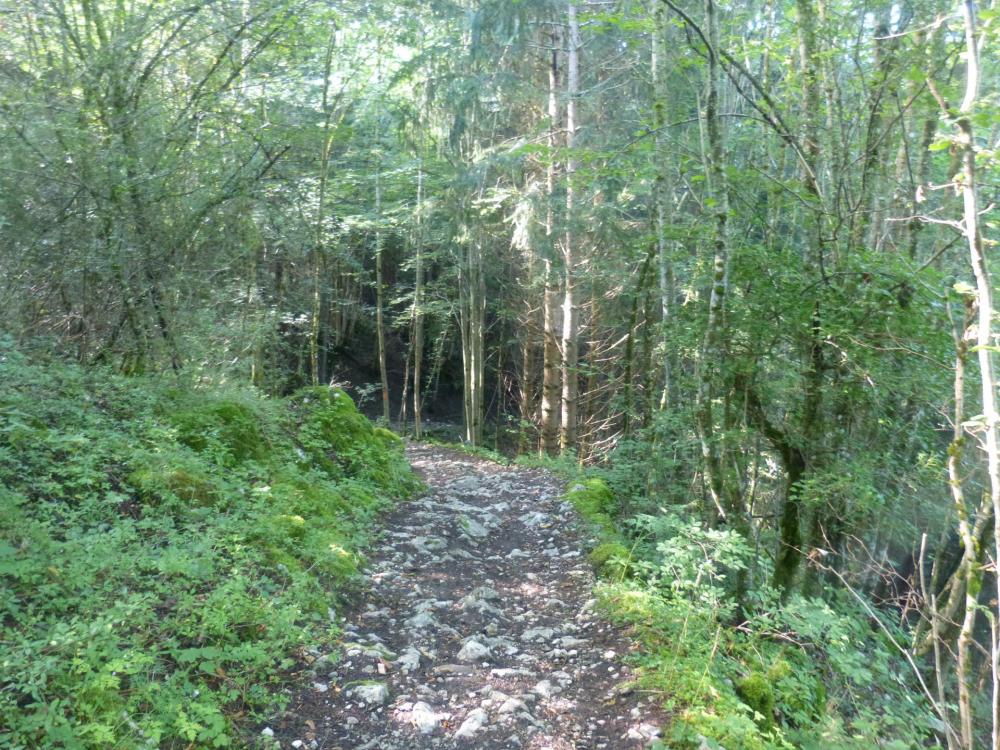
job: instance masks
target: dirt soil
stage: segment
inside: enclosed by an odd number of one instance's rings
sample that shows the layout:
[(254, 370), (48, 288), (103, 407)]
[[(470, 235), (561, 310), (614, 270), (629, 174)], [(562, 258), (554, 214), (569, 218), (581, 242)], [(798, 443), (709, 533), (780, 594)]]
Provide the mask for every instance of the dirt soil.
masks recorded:
[(630, 683), (633, 676), (623, 660), (633, 646), (625, 635), (595, 612), (594, 577), (585, 552), (588, 541), (571, 507), (560, 499), (562, 482), (546, 472), (508, 467), (435, 446), (412, 444), (407, 449), (409, 460), (430, 487), (425, 495), (401, 505), (385, 519), (385, 531), (370, 554), (366, 585), (344, 620), (341, 657), (321, 655), (313, 664), (313, 683), (293, 700), (286, 713), (261, 733), (281, 747), (332, 750), (413, 750), (427, 748), (562, 750), (640, 748), (655, 743), (661, 716), (653, 696), (640, 694)]

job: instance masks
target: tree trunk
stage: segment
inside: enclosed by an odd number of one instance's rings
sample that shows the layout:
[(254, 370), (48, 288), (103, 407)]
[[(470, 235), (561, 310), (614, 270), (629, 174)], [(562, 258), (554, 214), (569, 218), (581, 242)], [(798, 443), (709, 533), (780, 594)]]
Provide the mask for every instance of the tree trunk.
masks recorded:
[(375, 248), (376, 282), (376, 314), (377, 352), (381, 386), (382, 418), (387, 426), (390, 421), (390, 405), (387, 372), (387, 359), (385, 338), (384, 309), (383, 256), (383, 235), (381, 227), (382, 208), (381, 199), (381, 177), (379, 164), (376, 168), (375, 183), (376, 223)]
[[(981, 234), (977, 192), (976, 149), (971, 114), (978, 100), (980, 75), (975, 10), (972, 0), (963, 0), (960, 4), (964, 25), (966, 48), (966, 87), (958, 118), (955, 122), (957, 146), (961, 157), (961, 172), (956, 177), (956, 187), (963, 197), (963, 228), (976, 284), (977, 319), (976, 332), (976, 349), (980, 380), (981, 405), (983, 417), (983, 441), (987, 458), (988, 496), (980, 513), (981, 518), (992, 511), (994, 526), (994, 560), (1000, 560), (1000, 442), (998, 438), (998, 421), (992, 323), (994, 314), (990, 273)], [(969, 565), (966, 580), (966, 611), (960, 638), (959, 657), (961, 661), (963, 640), (967, 642), (973, 636), (977, 611), (977, 602), (982, 582), (981, 550), (971, 550), (979, 559)], [(993, 699), (991, 744), (995, 749), (1000, 743), (1000, 677), (996, 669), (997, 643), (991, 638), (991, 655)], [(961, 724), (963, 741), (970, 750), (974, 744), (971, 708), (963, 705), (960, 694)], [(960, 660), (958, 677), (960, 690), (968, 688), (967, 681), (971, 676)], [(997, 589), (995, 601), (1000, 601), (1000, 574), (995, 577)], [(1000, 615), (994, 601), (991, 618)]]
[(723, 167), (724, 153), (718, 106), (719, 63), (718, 56), (718, 24), (714, 0), (705, 0), (705, 7), (709, 62), (707, 89), (703, 113), (707, 143), (705, 149), (706, 201), (714, 223), (711, 242), (712, 258), (712, 277), (707, 319), (698, 365), (696, 408), (696, 424), (701, 448), (706, 486), (715, 511), (722, 519), (731, 520), (738, 528), (744, 519), (736, 494), (726, 481), (713, 410), (713, 400), (723, 366), (724, 311), (728, 292), (729, 251), (728, 242), (728, 194)]
[(654, 31), (652, 43), (651, 65), (654, 91), (653, 115), (655, 138), (654, 146), (656, 173), (654, 186), (655, 224), (658, 257), (661, 312), (661, 332), (663, 352), (663, 388), (660, 400), (660, 410), (669, 409), (673, 399), (674, 355), (670, 347), (669, 329), (672, 323), (672, 309), (674, 293), (674, 274), (670, 254), (670, 244), (667, 237), (669, 193), (668, 180), (668, 157), (665, 138), (667, 93), (665, 75), (663, 71), (666, 48), (666, 11), (662, 2), (654, 0)]
[(417, 223), (417, 238), (415, 252), (415, 281), (413, 303), (413, 393), (412, 409), (414, 424), (414, 436), (419, 440), (422, 435), (422, 396), (421, 392), (422, 366), (424, 343), (423, 297), (424, 287), (423, 246), (423, 193), (424, 179), (423, 162), (421, 158), (418, 168), (416, 219)]
[(576, 162), (573, 152), (576, 139), (577, 99), (579, 95), (579, 52), (581, 45), (575, 0), (568, 0), (568, 33), (566, 129), (566, 226), (563, 253), (564, 278), (563, 285), (561, 354), (562, 397), (560, 447), (562, 453), (576, 449), (577, 440), (578, 360), (578, 309), (574, 299), (575, 285), (575, 257), (574, 208), (575, 194), (574, 177)]
[(546, 257), (544, 263), (543, 326), (543, 380), (541, 410), (541, 452), (554, 456), (558, 449), (560, 416), (559, 403), (561, 386), (560, 369), (561, 358), (559, 348), (557, 329), (557, 296), (552, 259), (554, 252), (554, 200), (556, 167), (555, 160), (559, 116), (556, 90), (558, 79), (558, 52), (554, 38), (549, 70), (548, 113), (549, 119), (548, 142), (549, 159), (546, 176)]
[(324, 74), (321, 105), (324, 117), (323, 122), (323, 132), (319, 171), (319, 182), (316, 213), (314, 221), (312, 284), (312, 309), (310, 331), (310, 379), (313, 386), (318, 385), (322, 378), (320, 356), (320, 340), (322, 324), (322, 285), (326, 275), (326, 259), (324, 229), (325, 207), (333, 133), (331, 128), (333, 112), (329, 99), (333, 56), (336, 37), (336, 27), (332, 26), (324, 59)]

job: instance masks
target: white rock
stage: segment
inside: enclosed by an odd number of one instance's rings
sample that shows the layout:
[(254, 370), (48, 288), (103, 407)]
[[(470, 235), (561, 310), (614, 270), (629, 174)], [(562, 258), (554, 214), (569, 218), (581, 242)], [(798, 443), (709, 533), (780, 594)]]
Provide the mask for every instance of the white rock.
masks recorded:
[(482, 708), (477, 708), (470, 712), (454, 735), (455, 738), (471, 738), (485, 726), (488, 720), (486, 712)]
[(428, 611), (423, 611), (405, 621), (408, 627), (414, 630), (421, 630), (437, 626), (437, 622), (433, 616)]
[(498, 709), (498, 713), (502, 715), (511, 714), (517, 711), (526, 709), (526, 705), (523, 700), (511, 697), (506, 700)]
[(457, 655), (458, 660), (464, 662), (477, 662), (489, 657), (492, 649), (476, 640), (473, 639), (466, 642)]
[(535, 673), (529, 670), (521, 668), (496, 668), (491, 670), (491, 676), (504, 679), (512, 677), (532, 677)]
[(560, 683), (561, 685), (566, 686), (573, 682), (573, 677), (568, 673), (564, 671), (556, 671), (551, 674), (550, 677)]
[(550, 639), (553, 637), (555, 631), (551, 628), (541, 627), (531, 628), (524, 631), (521, 637), (522, 640), (527, 642), (536, 641), (542, 641)]
[(389, 691), (387, 685), (383, 683), (367, 683), (355, 687), (350, 691), (350, 695), (356, 699), (368, 705), (381, 705), (386, 703), (389, 698)]
[(304, 746), (304, 742), (301, 740), (294, 740), (291, 744), (292, 748), (300, 748)]
[(465, 516), (460, 519), (459, 524), (463, 533), (472, 538), (479, 539), (483, 539), (487, 537), (489, 532), (483, 524), (470, 517)]
[(262, 736), (269, 737), (273, 737), (274, 733), (273, 729), (269, 727), (265, 727), (260, 733)]
[(417, 702), (413, 706), (410, 716), (410, 719), (414, 726), (423, 734), (428, 734), (434, 731), (438, 727), (441, 720), (447, 717), (445, 714), (440, 714), (434, 711), (430, 705), (424, 702)]
[(629, 739), (651, 742), (660, 737), (660, 729), (652, 724), (646, 723), (641, 724), (630, 728), (627, 735)]
[(415, 647), (410, 646), (397, 658), (395, 663), (399, 665), (401, 669), (405, 674), (418, 669), (421, 661), (421, 654)]
[(521, 516), (519, 519), (524, 525), (530, 528), (535, 528), (549, 521), (549, 515), (541, 512), (535, 511)]
[(478, 601), (501, 601), (502, 597), (496, 590), (488, 586), (479, 586), (472, 591), (461, 600), (461, 604), (466, 605), (474, 603)]
[(549, 698), (553, 695), (554, 691), (553, 687), (550, 681), (546, 680), (542, 680), (535, 685), (532, 689), (532, 692), (543, 698)]

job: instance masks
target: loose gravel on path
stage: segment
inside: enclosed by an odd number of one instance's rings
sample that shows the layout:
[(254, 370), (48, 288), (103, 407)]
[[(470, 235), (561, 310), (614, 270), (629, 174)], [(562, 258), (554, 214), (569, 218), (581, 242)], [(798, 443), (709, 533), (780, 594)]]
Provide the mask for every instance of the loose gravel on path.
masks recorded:
[(385, 533), (370, 555), (366, 586), (345, 621), (341, 660), (317, 659), (313, 685), (294, 700), (280, 721), (263, 730), (283, 747), (316, 750), (413, 750), (427, 748), (562, 750), (642, 748), (656, 739), (659, 714), (652, 697), (642, 695), (630, 686), (631, 673), (622, 658), (630, 648), (628, 638), (594, 612), (593, 577), (571, 507), (560, 499), (561, 481), (544, 472), (503, 466), (440, 447), (412, 443), (407, 450), (410, 461), (430, 487), (424, 496), (401, 505), (385, 519)]

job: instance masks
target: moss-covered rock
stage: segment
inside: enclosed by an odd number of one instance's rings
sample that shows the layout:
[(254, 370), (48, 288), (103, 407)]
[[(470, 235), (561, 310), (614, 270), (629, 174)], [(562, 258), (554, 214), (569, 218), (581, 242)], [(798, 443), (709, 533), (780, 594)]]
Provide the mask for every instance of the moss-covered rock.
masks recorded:
[(572, 482), (568, 488), (565, 497), (587, 521), (597, 526), (602, 535), (609, 536), (616, 536), (616, 531), (612, 516), (616, 508), (614, 495), (604, 481), (598, 478), (590, 478), (584, 480)]
[(775, 695), (776, 709), (783, 723), (794, 726), (810, 726), (826, 712), (827, 697), (825, 687), (821, 679), (817, 677), (812, 669), (795, 668), (786, 658), (779, 658), (773, 662), (767, 671), (767, 678), (773, 687)]
[(589, 558), (596, 572), (603, 577), (621, 579), (631, 574), (631, 555), (629, 549), (623, 544), (619, 542), (606, 542), (599, 545), (590, 553)]
[(179, 441), (198, 452), (211, 455), (217, 462), (226, 465), (235, 465), (250, 460), (263, 461), (268, 453), (260, 416), (250, 405), (227, 399), (215, 400), (206, 396), (187, 408), (168, 415), (169, 420), (177, 430)]
[(742, 701), (755, 712), (755, 718), (762, 729), (767, 729), (774, 725), (775, 693), (772, 683), (765, 674), (755, 671), (740, 679), (737, 685), (737, 692)]
[(160, 460), (130, 473), (126, 479), (127, 483), (138, 490), (140, 496), (146, 504), (155, 505), (175, 499), (188, 506), (212, 506), (219, 500), (220, 494), (214, 481), (209, 475), (192, 466), (185, 466), (183, 460), (171, 461), (171, 457), (165, 457)]

